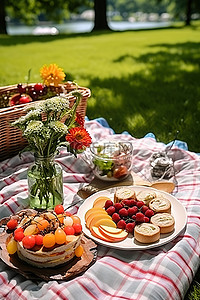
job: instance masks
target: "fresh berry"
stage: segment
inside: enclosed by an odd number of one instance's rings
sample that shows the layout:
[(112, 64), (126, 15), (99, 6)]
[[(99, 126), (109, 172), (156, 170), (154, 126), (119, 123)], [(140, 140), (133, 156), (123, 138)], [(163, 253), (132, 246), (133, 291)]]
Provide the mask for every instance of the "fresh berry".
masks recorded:
[(14, 230), (18, 224), (17, 220), (15, 219), (11, 219), (7, 222), (7, 226), (9, 230)]
[(60, 214), (64, 213), (64, 209), (63, 205), (59, 204), (55, 206), (54, 210), (57, 215)]
[(123, 208), (123, 205), (120, 203), (115, 203), (114, 206), (117, 212), (122, 208)]
[(18, 227), (20, 228), (15, 229), (14, 233), (20, 232), (24, 232), (24, 229), (22, 227)]
[(129, 206), (129, 199), (126, 199), (122, 201), (123, 203), (123, 205), (128, 206)]
[(136, 220), (136, 215), (132, 215), (132, 219), (135, 220)]
[(41, 246), (39, 245), (43, 245), (43, 236), (41, 234), (37, 234), (36, 236), (35, 234), (35, 244)]
[(43, 239), (43, 243), (44, 247), (49, 248), (53, 247), (54, 246), (56, 242), (55, 235), (52, 233), (46, 233), (48, 234), (44, 235)]
[(28, 103), (32, 101), (31, 97), (24, 95), (25, 96), (21, 96), (19, 99), (19, 104), (24, 104)]
[(142, 201), (138, 201), (137, 203), (137, 207), (140, 208), (144, 205), (144, 202)]
[(149, 218), (145, 216), (144, 217), (144, 222), (148, 223), (149, 222)]
[(127, 217), (128, 215), (128, 210), (125, 208), (123, 208), (119, 210), (119, 215), (122, 217)]
[(149, 209), (145, 212), (145, 216), (149, 218), (151, 218), (154, 214), (153, 210)]
[(130, 217), (134, 215), (138, 212), (138, 208), (135, 206), (133, 207), (129, 207), (128, 210), (128, 214)]
[(134, 199), (129, 199), (129, 205), (130, 207), (135, 206), (137, 205), (137, 201)]
[(38, 95), (36, 91), (33, 89), (32, 88), (29, 92), (30, 97), (34, 100), (37, 100), (38, 99)]
[(21, 242), (24, 237), (24, 235), (23, 231), (15, 231), (14, 234), (14, 238), (15, 240), (20, 242), (20, 240)]
[(134, 229), (135, 225), (135, 222), (130, 223), (126, 224), (126, 228), (125, 228), (127, 232), (133, 234)]
[(17, 242), (13, 239), (11, 239), (8, 243), (6, 247), (8, 252), (8, 253), (12, 255), (13, 254), (17, 251)]
[(26, 89), (27, 88), (23, 87), (23, 86), (20, 82), (17, 86), (19, 93), (21, 94), (25, 93)]
[(115, 212), (115, 207), (113, 206), (111, 206), (107, 208), (106, 211), (108, 214), (112, 216)]
[(144, 213), (149, 209), (148, 206), (144, 205), (143, 204), (141, 211), (142, 209), (143, 214)]
[(66, 235), (74, 235), (75, 233), (75, 229), (71, 226), (66, 226), (65, 228), (64, 226), (64, 231)]
[(75, 234), (80, 234), (82, 231), (82, 225), (80, 224), (74, 224), (73, 227), (75, 231)]
[(63, 229), (59, 227), (58, 227), (55, 232), (55, 242), (60, 245), (65, 243), (66, 241), (66, 235)]
[(121, 229), (125, 229), (126, 226), (126, 222), (123, 220), (121, 220), (117, 223), (117, 227)]
[(34, 90), (37, 92), (43, 91), (43, 84), (39, 83), (38, 83), (34, 85)]
[(113, 202), (111, 200), (107, 200), (105, 203), (105, 209), (106, 209), (111, 206), (113, 206)]
[(112, 216), (112, 220), (117, 224), (120, 219), (121, 219), (118, 213), (114, 213)]
[(144, 214), (140, 212), (136, 213), (136, 221), (139, 222), (143, 222), (144, 220)]
[(33, 248), (35, 245), (35, 236), (33, 235), (27, 235), (29, 236), (25, 236), (22, 240), (22, 241), (24, 248), (29, 249)]

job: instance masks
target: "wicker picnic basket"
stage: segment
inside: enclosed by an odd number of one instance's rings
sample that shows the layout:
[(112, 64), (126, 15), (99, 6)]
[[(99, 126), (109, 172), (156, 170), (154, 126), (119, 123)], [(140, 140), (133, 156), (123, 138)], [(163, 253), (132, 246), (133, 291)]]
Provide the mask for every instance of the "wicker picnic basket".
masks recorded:
[[(27, 141), (23, 138), (21, 130), (10, 125), (10, 123), (14, 121), (20, 117), (26, 114), (24, 109), (27, 105), (31, 105), (31, 103), (26, 104), (16, 105), (8, 107), (8, 98), (17, 93), (18, 93), (18, 89), (17, 85), (10, 85), (12, 86), (0, 87), (0, 108), (0, 126), (0, 161), (2, 161), (13, 156), (17, 154), (27, 145)], [(68, 96), (70, 102), (70, 106), (74, 105), (75, 98), (70, 92), (77, 89), (82, 94), (82, 98), (77, 108), (77, 112), (78, 112), (84, 117), (85, 117), (87, 105), (87, 101), (91, 94), (90, 89), (83, 87), (77, 86), (69, 81), (67, 83), (61, 84), (57, 87), (52, 86), (51, 89), (52, 95), (55, 95), (65, 92)], [(34, 84), (29, 84), (25, 87), (29, 88), (34, 86)]]

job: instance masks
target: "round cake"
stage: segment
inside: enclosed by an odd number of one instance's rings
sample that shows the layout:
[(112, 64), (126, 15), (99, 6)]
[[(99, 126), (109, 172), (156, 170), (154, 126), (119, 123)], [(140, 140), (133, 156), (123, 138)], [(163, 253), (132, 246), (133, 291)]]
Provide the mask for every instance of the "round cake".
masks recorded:
[(65, 212), (63, 206), (59, 204), (59, 207), (57, 206), (54, 211), (38, 212), (35, 211), (29, 212), (24, 211), (21, 215), (12, 216), (10, 220), (7, 224), (8, 230), (12, 231), (7, 241), (7, 250), (9, 254), (13, 254), (17, 252), (19, 258), (27, 263), (40, 268), (54, 267), (65, 263), (71, 260), (75, 256), (81, 256), (83, 252), (83, 249), (81, 245), (82, 231), (81, 223), (79, 217)]

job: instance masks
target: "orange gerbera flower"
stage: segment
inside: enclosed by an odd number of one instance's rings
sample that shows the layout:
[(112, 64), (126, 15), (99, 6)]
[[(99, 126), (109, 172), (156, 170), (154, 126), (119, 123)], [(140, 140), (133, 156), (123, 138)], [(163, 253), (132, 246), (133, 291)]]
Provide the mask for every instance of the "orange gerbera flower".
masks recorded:
[(80, 124), (80, 127), (83, 127), (84, 125), (85, 120), (84, 119), (80, 113), (76, 112), (76, 116), (75, 121), (79, 126)]
[(65, 77), (65, 72), (64, 74), (63, 69), (59, 68), (56, 64), (50, 64), (49, 66), (45, 65), (40, 69), (40, 75), (43, 80), (43, 83), (48, 86), (51, 85), (57, 86), (63, 81)]
[(75, 149), (76, 150), (84, 150), (90, 145), (92, 141), (90, 136), (88, 132), (83, 128), (79, 127), (74, 127), (76, 128), (71, 128), (65, 138), (70, 144), (71, 148)]

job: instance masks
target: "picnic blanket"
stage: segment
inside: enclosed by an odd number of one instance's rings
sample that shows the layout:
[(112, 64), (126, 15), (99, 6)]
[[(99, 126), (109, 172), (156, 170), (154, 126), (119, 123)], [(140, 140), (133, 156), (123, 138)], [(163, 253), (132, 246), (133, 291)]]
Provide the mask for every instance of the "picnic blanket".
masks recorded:
[[(174, 145), (170, 151), (173, 156), (176, 173), (176, 181), (177, 185), (173, 195), (185, 206), (187, 213), (187, 229), (172, 241), (160, 247), (139, 251), (131, 250), (119, 250), (98, 245), (98, 254), (97, 261), (82, 275), (72, 280), (59, 282), (52, 280), (48, 282), (41, 281), (37, 282), (26, 279), (7, 266), (4, 262), (0, 261), (0, 299), (17, 299), (30, 300), (34, 299), (47, 300), (59, 299), (80, 300), (101, 299), (105, 300), (116, 299), (164, 300), (171, 299), (176, 300), (183, 299), (199, 266), (200, 241), (200, 157), (196, 154), (183, 149)], [(33, 156), (29, 153), (24, 153), (21, 159), (17, 156), (0, 163), (0, 218), (10, 215), (28, 206), (27, 178), (27, 169), (33, 161)], [(134, 159), (133, 170), (144, 177), (146, 168), (149, 163), (149, 159), (153, 152), (164, 150), (166, 145), (156, 141), (154, 136), (150, 135), (141, 139), (137, 139), (126, 133), (116, 135), (110, 127), (95, 120), (87, 120), (85, 126), (94, 141), (112, 136), (117, 141), (121, 140), (132, 141), (134, 150)], [(64, 182), (64, 207), (78, 199), (77, 191), (84, 185), (90, 182), (93, 178), (93, 171), (82, 154), (76, 158), (62, 150), (60, 154), (56, 159), (63, 166)], [(78, 209), (78, 203), (70, 210), (75, 214)]]

